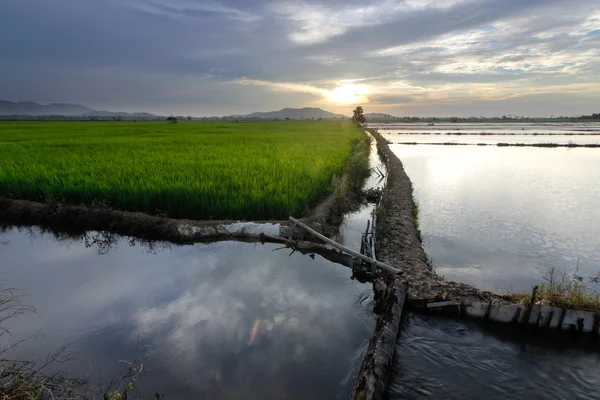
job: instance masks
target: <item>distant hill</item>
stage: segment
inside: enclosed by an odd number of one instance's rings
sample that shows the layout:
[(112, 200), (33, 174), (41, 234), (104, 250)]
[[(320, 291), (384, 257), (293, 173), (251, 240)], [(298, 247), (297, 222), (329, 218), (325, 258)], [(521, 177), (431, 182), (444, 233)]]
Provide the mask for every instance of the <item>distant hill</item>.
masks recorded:
[(4, 101), (0, 100), (0, 115), (40, 116), (51, 116), (86, 117), (100, 117), (104, 118), (117, 117), (150, 118), (155, 118), (155, 115), (148, 113), (131, 113), (121, 112), (99, 111), (78, 104), (56, 103), (52, 103), (45, 105), (33, 102), (18, 102)]
[(364, 115), (367, 120), (367, 122), (377, 120), (394, 120), (399, 118), (389, 114), (379, 113), (369, 113)]
[(346, 116), (329, 112), (318, 108), (311, 108), (308, 107), (304, 108), (285, 108), (279, 111), (265, 112), (257, 112), (250, 114), (233, 116), (230, 118), (255, 119), (283, 119), (287, 118), (295, 120), (306, 119), (317, 119), (321, 118), (326, 119), (338, 119), (347, 118)]
[(85, 116), (96, 117), (112, 117), (116, 116), (123, 117), (149, 118), (156, 118), (157, 116), (153, 114), (144, 112), (129, 113), (123, 112), (98, 111), (94, 111), (89, 113), (84, 114)]
[(52, 103), (45, 105), (33, 102), (21, 102), (1, 101), (0, 99), (0, 115), (30, 115), (34, 116), (43, 115), (54, 115), (77, 116), (95, 111), (87, 107), (77, 104), (56, 103)]

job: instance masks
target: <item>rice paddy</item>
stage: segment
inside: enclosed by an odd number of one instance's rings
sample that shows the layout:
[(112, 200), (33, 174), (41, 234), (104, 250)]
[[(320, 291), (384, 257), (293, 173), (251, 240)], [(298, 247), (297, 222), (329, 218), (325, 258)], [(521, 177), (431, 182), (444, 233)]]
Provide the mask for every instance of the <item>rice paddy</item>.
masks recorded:
[(208, 122), (184, 121), (177, 124), (162, 122), (74, 122), (0, 121), (0, 196), (72, 204), (101, 205), (118, 209), (147, 212), (177, 218), (214, 219), (278, 219), (302, 215), (332, 189), (333, 177), (340, 173), (354, 147), (365, 135), (351, 124), (342, 122)]

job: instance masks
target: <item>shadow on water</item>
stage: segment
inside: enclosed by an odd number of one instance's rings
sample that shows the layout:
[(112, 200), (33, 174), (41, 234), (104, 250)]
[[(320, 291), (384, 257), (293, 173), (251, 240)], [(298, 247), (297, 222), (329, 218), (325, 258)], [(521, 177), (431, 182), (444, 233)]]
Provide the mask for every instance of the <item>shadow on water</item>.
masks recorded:
[(572, 343), (539, 340), (536, 336), (520, 333), (497, 326), (487, 327), (468, 321), (459, 321), (431, 316), (416, 315), (408, 313), (398, 342), (394, 371), (388, 393), (389, 399), (423, 399), (427, 398), (472, 399), (585, 398), (598, 398), (600, 356), (598, 352), (588, 352)]

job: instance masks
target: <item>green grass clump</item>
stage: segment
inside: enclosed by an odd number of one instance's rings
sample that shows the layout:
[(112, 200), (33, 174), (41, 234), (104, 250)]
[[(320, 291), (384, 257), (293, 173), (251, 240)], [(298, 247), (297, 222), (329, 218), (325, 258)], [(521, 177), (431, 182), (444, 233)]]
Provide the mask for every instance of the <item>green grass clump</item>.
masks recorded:
[(413, 197), (412, 202), (412, 210), (413, 222), (413, 226), (418, 229), (419, 227), (419, 218), (420, 206), (418, 201)]
[[(536, 302), (550, 306), (577, 310), (590, 311), (600, 311), (600, 294), (591, 287), (594, 284), (598, 284), (600, 279), (600, 274), (587, 280), (578, 275), (578, 268), (573, 272), (562, 271), (552, 267), (548, 269), (543, 279), (545, 281), (539, 285), (536, 295)], [(528, 304), (531, 300), (532, 292), (524, 293), (509, 293), (507, 296), (509, 300), (524, 304)]]
[(0, 195), (40, 201), (51, 199), (61, 202), (90, 205), (102, 204), (113, 208), (197, 219), (281, 219), (293, 215), (302, 215), (332, 189), (333, 178), (342, 171), (348, 157), (364, 134), (350, 123), (330, 122), (247, 122), (239, 123), (183, 121), (177, 125), (164, 122), (74, 122), (0, 121)]

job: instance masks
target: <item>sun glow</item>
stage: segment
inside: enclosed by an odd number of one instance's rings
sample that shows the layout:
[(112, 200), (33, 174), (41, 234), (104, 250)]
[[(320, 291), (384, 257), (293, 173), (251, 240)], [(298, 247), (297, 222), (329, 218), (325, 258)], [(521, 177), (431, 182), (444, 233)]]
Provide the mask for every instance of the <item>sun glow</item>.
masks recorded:
[(327, 93), (326, 98), (331, 102), (339, 104), (353, 104), (364, 103), (368, 101), (367, 96), (368, 92), (365, 86), (361, 85), (344, 85), (332, 90)]

